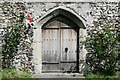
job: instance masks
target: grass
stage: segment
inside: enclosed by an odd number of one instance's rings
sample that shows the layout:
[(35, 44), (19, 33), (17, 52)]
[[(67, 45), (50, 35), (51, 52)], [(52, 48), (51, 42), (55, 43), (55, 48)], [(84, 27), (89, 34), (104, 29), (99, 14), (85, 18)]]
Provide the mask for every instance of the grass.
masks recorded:
[(33, 77), (32, 73), (31, 73), (27, 71), (25, 71), (21, 69), (18, 70), (14, 69), (3, 69), (2, 72), (2, 78), (33, 78)]
[(91, 72), (88, 73), (84, 76), (87, 78), (118, 78), (118, 76), (119, 75), (115, 74), (111, 76), (107, 75), (102, 75), (98, 73), (100, 72), (98, 72), (95, 74), (94, 74)]
[(98, 72), (87, 72), (89, 73), (85, 74), (86, 80), (120, 80), (120, 77), (119, 79), (117, 73), (112, 75), (107, 74)]

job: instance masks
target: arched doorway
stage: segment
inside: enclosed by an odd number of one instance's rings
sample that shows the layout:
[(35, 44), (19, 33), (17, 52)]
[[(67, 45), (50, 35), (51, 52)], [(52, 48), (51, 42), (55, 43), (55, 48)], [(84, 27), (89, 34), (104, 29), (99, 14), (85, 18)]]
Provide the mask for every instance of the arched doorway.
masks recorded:
[[(35, 74), (41, 74), (43, 72), (69, 72), (69, 71), (70, 70), (65, 70), (60, 66), (66, 63), (66, 66), (68, 66), (67, 63), (70, 65), (70, 64), (74, 64), (77, 68), (74, 68), (76, 69), (72, 71), (72, 69), (70, 72), (78, 72), (83, 72), (83, 68), (84, 68), (80, 61), (81, 60), (85, 59), (86, 52), (85, 49), (80, 49), (79, 51), (79, 44), (81, 40), (85, 40), (84, 39), (83, 35), (84, 37), (86, 34), (86, 26), (85, 19), (77, 14), (72, 10), (68, 8), (60, 6), (61, 7), (58, 7), (54, 8), (49, 11), (35, 22), (37, 23), (34, 26), (35, 28), (33, 32), (34, 33), (33, 38), (33, 45), (32, 43), (33, 49), (33, 58)], [(45, 65), (47, 65), (46, 63), (50, 64), (51, 65), (53, 64), (58, 65), (58, 64), (57, 60), (54, 59), (53, 61), (49, 62), (41, 58), (45, 57), (41, 54), (45, 54), (43, 52), (47, 53), (46, 50), (43, 49), (43, 43), (46, 43), (44, 42), (43, 41), (45, 36), (47, 31), (49, 32), (50, 32), (49, 30), (53, 30), (51, 32), (50, 35), (54, 33), (55, 34), (59, 33), (59, 39), (60, 41), (55, 43), (59, 43), (60, 49), (58, 49), (59, 51), (60, 58), (58, 58), (59, 64), (59, 69), (53, 70), (49, 68), (48, 69), (45, 69)], [(64, 61), (60, 60), (62, 55), (61, 54), (62, 50), (64, 50), (64, 53), (69, 51), (69, 50), (71, 50), (68, 46), (62, 47), (62, 45), (68, 41), (69, 39), (65, 39), (68, 37), (63, 37), (65, 36), (69, 36), (73, 31), (76, 37), (77, 34), (77, 41), (75, 41), (76, 43), (74, 52), (76, 51), (74, 59), (70, 61)], [(54, 39), (51, 36), (49, 39), (49, 41), (51, 37), (51, 42), (52, 43), (56, 41), (55, 40), (58, 41), (56, 37), (56, 40), (54, 35)], [(54, 25), (54, 27), (53, 27), (47, 26), (51, 24), (52, 24), (53, 21)], [(64, 25), (68, 25), (66, 27), (62, 27), (64, 28), (63, 30), (61, 26), (62, 24)], [(63, 40), (60, 38), (68, 40), (67, 41), (63, 43)], [(55, 27), (56, 24), (55, 23), (59, 23), (58, 27)], [(73, 46), (74, 45), (70, 42), (69, 44), (71, 46)], [(51, 50), (51, 55), (52, 51), (55, 52), (55, 49)], [(69, 32), (69, 34), (64, 35), (64, 33), (66, 33)], [(66, 67), (68, 69), (70, 69), (70, 67)], [(52, 45), (50, 44), (49, 44), (50, 47)], [(70, 41), (72, 40), (72, 38), (69, 38), (71, 39)], [(45, 42), (47, 39), (46, 37)], [(56, 47), (56, 44), (52, 44), (55, 45)], [(63, 33), (63, 36), (61, 34)], [(55, 53), (54, 53), (54, 54), (58, 55)], [(46, 31), (46, 32), (42, 32), (45, 31)], [(76, 50), (77, 48), (77, 52)], [(73, 52), (71, 51), (69, 52)], [(50, 55), (49, 57), (51, 57)], [(77, 64), (76, 62), (77, 60)], [(48, 28), (50, 29), (47, 29)], [(53, 42), (52, 41), (53, 39)], [(75, 58), (76, 57), (78, 58)], [(73, 70), (73, 67), (72, 68)]]
[(78, 61), (79, 57), (77, 56), (79, 56), (78, 51), (79, 39), (78, 35), (79, 37), (79, 29), (77, 25), (66, 17), (62, 15), (57, 15), (59, 16), (54, 17), (47, 22), (47, 23), (42, 26), (42, 72), (70, 72), (74, 73), (72, 72), (77, 72), (79, 71), (78, 66), (79, 62)]

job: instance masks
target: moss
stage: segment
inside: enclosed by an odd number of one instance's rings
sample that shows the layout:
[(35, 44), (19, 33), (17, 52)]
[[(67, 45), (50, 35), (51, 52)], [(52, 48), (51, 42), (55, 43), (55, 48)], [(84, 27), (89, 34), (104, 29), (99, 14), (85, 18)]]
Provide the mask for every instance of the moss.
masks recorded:
[(76, 77), (77, 75), (78, 74), (73, 74), (73, 77)]

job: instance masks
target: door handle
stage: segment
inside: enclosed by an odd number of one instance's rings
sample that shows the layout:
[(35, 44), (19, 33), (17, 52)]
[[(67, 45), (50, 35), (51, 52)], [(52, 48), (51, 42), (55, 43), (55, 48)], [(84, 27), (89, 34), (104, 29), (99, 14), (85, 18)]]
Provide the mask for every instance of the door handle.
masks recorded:
[(67, 54), (68, 49), (66, 46), (65, 51)]

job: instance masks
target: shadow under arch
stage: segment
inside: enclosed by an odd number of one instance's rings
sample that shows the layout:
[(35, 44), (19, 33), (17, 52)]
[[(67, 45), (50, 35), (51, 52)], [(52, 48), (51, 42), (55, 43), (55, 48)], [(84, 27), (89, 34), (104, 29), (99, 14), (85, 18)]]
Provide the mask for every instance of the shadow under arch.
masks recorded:
[(41, 28), (46, 22), (54, 17), (58, 16), (59, 15), (63, 15), (64, 16), (73, 22), (80, 28), (86, 29), (86, 26), (85, 22), (86, 20), (82, 17), (76, 13), (72, 10), (68, 8), (64, 7), (56, 7), (58, 8), (53, 8), (53, 9), (47, 12), (46, 13), (46, 14), (42, 16), (42, 17), (37, 20), (37, 22)]
[(66, 24), (67, 25), (71, 27), (71, 29), (74, 29), (77, 33), (79, 29), (79, 28), (77, 24), (70, 20), (66, 17), (60, 14), (61, 15), (58, 15), (47, 21), (42, 27), (42, 29), (45, 29), (47, 25), (47, 24), (51, 23), (51, 22), (56, 20)]

